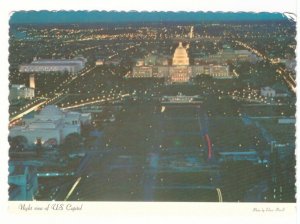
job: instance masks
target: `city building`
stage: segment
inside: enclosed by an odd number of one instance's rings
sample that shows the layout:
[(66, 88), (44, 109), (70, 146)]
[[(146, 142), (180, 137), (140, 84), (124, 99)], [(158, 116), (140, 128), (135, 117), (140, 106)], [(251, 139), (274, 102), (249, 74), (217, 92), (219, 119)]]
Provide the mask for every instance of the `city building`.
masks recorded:
[(166, 80), (166, 83), (169, 84), (180, 83), (184, 83), (189, 82), (189, 81), (192, 76), (192, 71), (190, 66), (184, 65), (179, 65), (177, 66), (171, 66), (169, 70), (169, 75)]
[(173, 56), (172, 61), (172, 65), (170, 68), (169, 72), (169, 76), (166, 80), (168, 84), (177, 83), (181, 83), (188, 82), (192, 76), (192, 71), (190, 65), (189, 59), (187, 51), (187, 48), (183, 47), (182, 43), (180, 42), (179, 41), (179, 45), (176, 49)]
[(221, 152), (219, 153), (220, 157), (219, 161), (221, 162), (230, 161), (249, 161), (255, 163), (259, 163), (260, 161), (259, 157), (256, 151), (249, 151), (241, 152), (235, 151), (233, 152)]
[(178, 95), (174, 96), (163, 96), (161, 99), (161, 101), (162, 105), (167, 104), (185, 104), (190, 103), (188, 104), (195, 103), (201, 103), (202, 101), (202, 100), (201, 96), (197, 95), (189, 96), (181, 94), (183, 93), (178, 93)]
[(278, 120), (278, 124), (296, 124), (296, 118), (294, 117), (287, 117), (285, 118), (279, 118)]
[(35, 78), (34, 74), (30, 74), (29, 79), (29, 87), (35, 89)]
[(29, 117), (24, 117), (22, 126), (16, 126), (10, 129), (9, 136), (12, 137), (19, 136), (23, 136), (27, 138), (29, 144), (36, 144), (39, 140), (43, 144), (47, 144), (51, 143), (56, 145), (62, 143), (66, 136), (72, 133), (81, 133), (81, 125), (87, 124), (91, 122), (91, 113), (83, 113), (68, 111), (63, 111), (53, 105), (49, 105), (44, 108), (39, 113)]
[(31, 201), (35, 198), (34, 197), (38, 190), (38, 180), (36, 167), (34, 165), (27, 162), (18, 161), (14, 162), (15, 161), (10, 161), (9, 164), (9, 174), (8, 178), (9, 190), (9, 200), (22, 201), (27, 201), (27, 200)]
[(194, 59), (194, 63), (197, 65), (202, 65), (214, 63), (215, 64), (223, 64), (228, 62), (226, 61), (231, 61), (235, 62), (238, 61), (242, 61), (255, 62), (259, 60), (256, 55), (251, 52), (247, 50), (234, 50), (228, 47), (225, 48), (216, 54), (210, 55), (209, 56), (197, 57)]
[(112, 65), (116, 66), (120, 65), (120, 64), (122, 60), (117, 58), (113, 59), (108, 59), (104, 61), (104, 64), (107, 65)]
[(49, 72), (61, 72), (76, 73), (80, 71), (84, 68), (87, 61), (88, 60), (82, 57), (76, 57), (78, 58), (70, 59), (34, 59), (30, 64), (22, 65), (20, 66), (19, 70), (20, 72), (29, 73), (35, 73), (40, 72), (44, 73)]
[[(229, 70), (229, 66), (225, 63), (221, 64), (206, 64), (208, 63), (190, 65), (190, 61), (187, 50), (188, 46), (184, 47), (180, 41), (178, 46), (175, 50), (172, 59), (172, 63), (170, 66), (168, 62), (168, 57), (161, 55), (153, 54), (149, 54), (143, 59), (138, 59), (135, 66), (133, 68), (131, 73), (125, 77), (130, 78), (150, 78), (154, 77), (159, 78), (164, 78), (166, 84), (185, 83), (190, 81), (192, 77), (199, 75), (207, 75), (214, 78), (221, 79), (227, 79), (234, 78)], [(247, 54), (244, 52), (240, 52), (240, 54)]]
[(145, 64), (144, 65), (144, 60), (142, 59), (137, 59), (136, 62), (136, 66), (144, 66)]
[(229, 66), (227, 65), (209, 65), (209, 74), (207, 74), (214, 78), (221, 79), (225, 79), (232, 78), (232, 76), (230, 74), (229, 70)]
[(295, 59), (293, 58), (290, 58), (286, 59), (278, 59), (278, 62), (283, 63), (288, 71), (295, 72), (296, 66), (297, 64)]
[(104, 63), (104, 59), (97, 59), (95, 63), (97, 66), (103, 65)]
[(262, 87), (260, 93), (261, 96), (266, 97), (274, 97), (276, 96), (276, 92), (275, 89), (272, 88), (268, 86), (266, 87)]
[(9, 93), (9, 99), (10, 101), (14, 100), (23, 99), (30, 99), (34, 98), (35, 94), (34, 92), (34, 88), (27, 87), (24, 85), (18, 85), (14, 84), (10, 86)]
[(153, 76), (152, 69), (154, 67), (150, 66), (140, 66), (136, 67), (133, 67), (133, 71), (134, 77), (139, 78), (148, 78)]

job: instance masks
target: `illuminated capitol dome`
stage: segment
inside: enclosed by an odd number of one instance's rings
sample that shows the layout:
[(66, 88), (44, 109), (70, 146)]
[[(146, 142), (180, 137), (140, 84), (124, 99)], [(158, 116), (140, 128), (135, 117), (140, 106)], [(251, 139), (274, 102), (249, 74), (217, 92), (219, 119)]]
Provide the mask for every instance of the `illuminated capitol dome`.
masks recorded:
[[(206, 62), (202, 64), (200, 63), (190, 65), (188, 52), (189, 44), (184, 46), (180, 41), (174, 52), (172, 60), (172, 65), (168, 65), (169, 56), (165, 56), (157, 53), (152, 53), (147, 56), (143, 59), (139, 59), (139, 60), (133, 68), (132, 71), (125, 76), (127, 78), (164, 78), (165, 84), (172, 84), (189, 83), (195, 77), (199, 75), (207, 75), (214, 78), (219, 79), (229, 79), (233, 78), (233, 77), (229, 69), (229, 65), (219, 64), (215, 64), (215, 60), (221, 58), (219, 53), (208, 65)], [(201, 58), (200, 62), (204, 62), (206, 60), (211, 60), (210, 56)]]
[(179, 42), (179, 46), (176, 49), (174, 53), (173, 59), (173, 63), (172, 64), (176, 66), (179, 65), (189, 65), (189, 59), (186, 48), (183, 47), (182, 42)]

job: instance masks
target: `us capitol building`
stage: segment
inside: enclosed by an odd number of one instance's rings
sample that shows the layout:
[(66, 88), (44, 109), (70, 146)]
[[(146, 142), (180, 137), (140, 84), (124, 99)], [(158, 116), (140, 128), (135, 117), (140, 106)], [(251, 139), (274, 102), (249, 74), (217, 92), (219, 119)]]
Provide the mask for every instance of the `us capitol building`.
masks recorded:
[(162, 55), (155, 54), (151, 54), (147, 55), (144, 59), (137, 60), (136, 64), (133, 68), (132, 73), (128, 74), (125, 78), (165, 78), (165, 83), (168, 84), (185, 83), (189, 82), (191, 78), (200, 75), (206, 75), (210, 76), (214, 78), (225, 79), (234, 77), (230, 73), (228, 64), (224, 64), (194, 65), (190, 65), (190, 61), (189, 56), (187, 50), (190, 45), (183, 46), (182, 42), (179, 42), (178, 46), (175, 50), (172, 59), (171, 65), (169, 65), (169, 61), (167, 57)]

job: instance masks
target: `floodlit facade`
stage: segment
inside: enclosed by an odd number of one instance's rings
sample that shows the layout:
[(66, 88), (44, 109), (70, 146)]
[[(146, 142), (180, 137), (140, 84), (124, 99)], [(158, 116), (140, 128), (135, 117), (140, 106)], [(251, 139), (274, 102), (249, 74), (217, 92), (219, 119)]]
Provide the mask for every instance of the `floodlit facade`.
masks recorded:
[(34, 98), (35, 94), (34, 92), (34, 88), (30, 88), (25, 86), (26, 85), (17, 85), (13, 84), (15, 85), (11, 85), (9, 95), (9, 100), (25, 99), (30, 99)]
[(138, 67), (133, 67), (133, 72), (135, 76), (135, 77), (139, 78), (140, 77), (146, 78), (148, 77), (152, 77), (153, 75), (152, 70), (152, 66), (140, 66)]
[(29, 87), (35, 89), (35, 78), (34, 74), (30, 74), (29, 79)]
[(29, 144), (35, 144), (39, 138), (43, 144), (47, 144), (51, 142), (54, 144), (61, 144), (67, 135), (72, 133), (76, 133), (80, 134), (81, 130), (81, 124), (87, 124), (91, 122), (91, 114), (84, 114), (76, 112), (65, 112), (53, 105), (49, 105), (43, 108), (39, 114), (36, 114), (32, 117), (28, 117), (23, 119), (24, 123), (22, 126), (16, 126), (11, 129), (10, 130), (9, 136), (13, 137), (18, 136), (23, 136), (27, 138)]
[(175, 66), (189, 65), (189, 59), (188, 54), (186, 48), (183, 47), (182, 42), (179, 42), (179, 46), (176, 49), (174, 53), (173, 59), (172, 61), (172, 65)]
[(222, 79), (232, 78), (232, 76), (230, 74), (229, 70), (229, 66), (219, 65), (210, 65), (209, 68), (209, 75), (213, 77), (213, 78)]
[(174, 96), (163, 96), (161, 99), (161, 103), (164, 104), (178, 104), (185, 103), (183, 104), (190, 103), (197, 103), (201, 102), (201, 97), (198, 95), (191, 96), (183, 95), (182, 93), (178, 93), (178, 95)]
[(167, 80), (166, 80), (168, 84), (177, 83), (182, 83), (189, 82), (189, 81), (192, 76), (192, 71), (190, 66), (186, 66), (182, 65), (184, 66), (171, 66), (170, 69), (169, 76)]
[(104, 64), (104, 60), (102, 59), (97, 59), (95, 63), (97, 66), (103, 65)]
[(196, 58), (194, 59), (195, 63), (196, 64), (200, 65), (213, 63), (222, 64), (227, 62), (228, 61), (242, 61), (255, 62), (259, 60), (259, 58), (257, 58), (257, 56), (248, 50), (234, 50), (230, 48), (226, 48), (219, 52), (219, 53), (203, 57)]
[(229, 70), (229, 66), (226, 64), (202, 64), (190, 65), (190, 61), (187, 50), (188, 47), (184, 47), (180, 41), (178, 46), (175, 50), (172, 59), (172, 65), (168, 65), (168, 60), (164, 57), (151, 54), (147, 55), (144, 60), (138, 59), (131, 73), (125, 77), (130, 78), (150, 78), (154, 77), (159, 78), (164, 78), (166, 84), (186, 83), (190, 81), (192, 77), (199, 75), (207, 75), (214, 78), (219, 79), (229, 79), (233, 77)]
[(266, 86), (268, 87), (265, 87), (261, 88), (261, 96), (266, 97), (274, 97), (276, 96), (276, 92), (273, 88)]
[(49, 72), (61, 72), (76, 73), (80, 71), (84, 68), (87, 61), (85, 58), (79, 57), (78, 58), (70, 59), (41, 59), (35, 60), (29, 64), (23, 65), (20, 66), (19, 70), (20, 72), (29, 73), (36, 73), (40, 72), (44, 73)]

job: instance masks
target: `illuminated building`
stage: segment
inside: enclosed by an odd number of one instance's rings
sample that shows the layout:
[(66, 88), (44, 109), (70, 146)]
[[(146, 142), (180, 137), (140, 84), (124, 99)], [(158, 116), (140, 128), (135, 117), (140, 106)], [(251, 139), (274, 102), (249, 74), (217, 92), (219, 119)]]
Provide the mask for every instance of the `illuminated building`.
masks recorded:
[(144, 66), (145, 64), (143, 59), (138, 59), (136, 62), (136, 66)]
[(118, 58), (114, 59), (109, 59), (104, 61), (104, 64), (107, 65), (112, 65), (116, 66), (120, 64), (121, 63), (121, 59), (116, 59)]
[(30, 74), (29, 79), (29, 87), (35, 89), (35, 79), (34, 74)]
[(232, 77), (229, 72), (229, 67), (227, 64), (226, 66), (222, 65), (210, 65), (209, 68), (209, 75), (214, 78), (221, 79), (223, 79), (232, 78)]
[(137, 78), (147, 78), (152, 77), (152, 66), (137, 66), (139, 67), (134, 67), (133, 70), (134, 76)]
[(95, 63), (95, 64), (99, 66), (99, 65), (103, 65), (104, 64), (104, 60), (102, 59), (97, 59)]
[(192, 73), (191, 68), (190, 66), (171, 66), (170, 69), (169, 76), (167, 80), (166, 80), (168, 84), (177, 83), (181, 83), (188, 82), (190, 79)]
[(22, 126), (16, 126), (10, 129), (9, 136), (13, 137), (18, 136), (23, 136), (27, 138), (29, 144), (35, 144), (39, 138), (44, 145), (52, 139), (54, 143), (61, 144), (66, 136), (72, 133), (81, 133), (81, 124), (90, 123), (91, 118), (91, 114), (84, 114), (76, 112), (66, 112), (61, 110), (53, 105), (49, 105), (41, 110), (39, 114), (36, 114), (32, 117), (26, 117), (23, 119), (24, 123)]
[(35, 60), (29, 64), (25, 65), (21, 65), (19, 69), (20, 72), (28, 73), (33, 72), (40, 72), (44, 73), (49, 72), (61, 72), (76, 73), (83, 69), (84, 68), (87, 61), (85, 58), (79, 57), (78, 58), (70, 59), (41, 59)]
[(34, 197), (38, 190), (38, 182), (37, 173), (34, 162), (28, 161), (29, 162), (19, 161), (10, 161), (9, 164), (9, 174), (8, 178), (9, 190), (9, 200), (20, 201), (30, 201), (34, 199)]
[(244, 61), (255, 62), (258, 60), (259, 60), (256, 56), (256, 55), (251, 52), (247, 50), (234, 50), (230, 48), (226, 48), (219, 52), (219, 53), (203, 57), (195, 58), (194, 60), (195, 64), (200, 65), (205, 65), (213, 63), (216, 64), (222, 64), (227, 62), (228, 61)]
[(217, 65), (212, 64), (208, 65), (197, 65), (191, 66), (192, 70), (192, 74), (194, 78), (196, 76), (199, 75), (205, 75), (209, 76), (213, 78), (220, 79), (228, 79), (233, 78), (229, 70), (229, 66), (227, 65)]
[(189, 37), (190, 39), (194, 38), (194, 26), (192, 26), (189, 33)]
[(265, 87), (261, 88), (260, 94), (262, 95), (260, 96), (267, 97), (274, 97), (276, 96), (276, 92), (273, 88), (266, 86), (268, 87)]
[(176, 49), (174, 53), (173, 59), (172, 61), (172, 65), (175, 66), (189, 65), (189, 59), (188, 54), (186, 48), (183, 47), (182, 42), (179, 42), (179, 46)]
[(202, 102), (201, 97), (199, 95), (195, 95), (191, 96), (183, 95), (182, 93), (178, 93), (178, 95), (174, 96), (163, 96), (161, 99), (161, 101), (162, 105), (175, 104), (180, 104), (195, 103), (197, 104)]
[(11, 85), (9, 95), (9, 100), (24, 99), (32, 99), (34, 96), (34, 89), (32, 88), (27, 87), (24, 85)]
[[(178, 46), (175, 50), (172, 59), (172, 65), (168, 65), (168, 61), (166, 57), (150, 54), (146, 56), (144, 60), (139, 59), (136, 63), (136, 66), (134, 66), (132, 71), (126, 78), (149, 78), (153, 77), (158, 78), (164, 78), (166, 84), (186, 83), (190, 81), (192, 77), (199, 75), (207, 75), (214, 78), (219, 79), (228, 79), (233, 77), (229, 70), (229, 66), (226, 64), (202, 64), (190, 65), (189, 58), (187, 50), (188, 44), (185, 48), (180, 41)], [(245, 54), (248, 52), (241, 52)]]
[(182, 83), (187, 82), (190, 80), (191, 74), (191, 69), (189, 65), (189, 59), (187, 51), (187, 49), (183, 47), (182, 42), (179, 42), (179, 46), (176, 49), (174, 53), (172, 61), (172, 65), (170, 68), (169, 76), (167, 80), (167, 83), (171, 84), (172, 83)]

